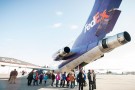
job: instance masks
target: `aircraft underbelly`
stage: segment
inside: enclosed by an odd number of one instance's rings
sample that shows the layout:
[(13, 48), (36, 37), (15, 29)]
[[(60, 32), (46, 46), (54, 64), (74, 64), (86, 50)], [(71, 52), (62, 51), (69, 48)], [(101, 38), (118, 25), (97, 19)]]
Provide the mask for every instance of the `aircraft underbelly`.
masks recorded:
[(72, 61), (67, 64), (59, 69), (59, 70), (63, 72), (65, 71), (69, 72), (67, 71), (70, 71), (83, 62), (88, 63), (89, 63), (99, 58), (103, 55), (103, 51), (102, 53), (98, 46), (96, 46), (96, 47), (85, 53), (79, 57)]

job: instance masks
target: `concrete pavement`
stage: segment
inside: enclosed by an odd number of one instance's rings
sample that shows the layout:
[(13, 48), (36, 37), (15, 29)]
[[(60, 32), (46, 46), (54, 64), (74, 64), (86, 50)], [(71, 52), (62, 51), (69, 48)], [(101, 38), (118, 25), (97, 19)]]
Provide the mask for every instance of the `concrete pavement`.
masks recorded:
[[(135, 90), (135, 75), (97, 75), (97, 89), (95, 90)], [(2, 79), (1, 77), (0, 82), (0, 90), (78, 90), (78, 86), (77, 85), (74, 89), (66, 88), (59, 88), (48, 86), (41, 85), (37, 86), (27, 86), (27, 81), (26, 77), (20, 77), (22, 78), (18, 78), (16, 84), (9, 84), (7, 80), (8, 79)], [(89, 90), (88, 86), (87, 86), (83, 88), (85, 89), (83, 90)]]

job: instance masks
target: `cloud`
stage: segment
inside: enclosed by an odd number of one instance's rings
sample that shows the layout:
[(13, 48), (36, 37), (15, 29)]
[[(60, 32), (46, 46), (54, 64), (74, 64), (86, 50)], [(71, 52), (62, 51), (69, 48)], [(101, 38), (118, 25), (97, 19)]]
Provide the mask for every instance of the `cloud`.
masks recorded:
[(76, 25), (72, 25), (71, 28), (73, 30), (80, 28)]
[(58, 28), (62, 26), (62, 23), (55, 23), (53, 26), (53, 28)]
[(63, 12), (59, 11), (58, 12), (57, 10), (56, 15), (61, 16), (63, 15)]

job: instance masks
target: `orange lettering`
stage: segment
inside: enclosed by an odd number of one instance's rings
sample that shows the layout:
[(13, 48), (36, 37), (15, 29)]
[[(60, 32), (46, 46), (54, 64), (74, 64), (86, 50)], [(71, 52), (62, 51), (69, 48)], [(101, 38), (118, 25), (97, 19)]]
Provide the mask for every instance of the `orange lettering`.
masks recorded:
[(106, 14), (106, 10), (104, 10), (103, 13), (100, 14), (101, 18), (101, 20), (105, 20), (103, 19), (109, 18), (109, 15)]

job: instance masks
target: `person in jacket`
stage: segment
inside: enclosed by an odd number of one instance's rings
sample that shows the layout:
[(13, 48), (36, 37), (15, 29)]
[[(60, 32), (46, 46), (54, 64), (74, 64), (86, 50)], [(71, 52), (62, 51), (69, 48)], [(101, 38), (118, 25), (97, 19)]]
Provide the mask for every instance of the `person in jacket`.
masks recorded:
[(66, 76), (66, 72), (64, 72), (61, 76), (61, 80), (60, 87), (64, 87), (65, 86)]
[(75, 79), (74, 74), (70, 73), (69, 77), (70, 79), (71, 84), (71, 88), (74, 88), (75, 86), (75, 82), (74, 84)]
[(45, 86), (48, 79), (48, 74), (46, 74), (48, 73), (44, 74), (44, 84)]
[(41, 71), (41, 74), (39, 76), (39, 81), (40, 79), (39, 84), (42, 84), (43, 77), (43, 73)]
[(82, 71), (81, 69), (77, 77), (77, 81), (79, 82), (79, 90), (83, 90), (84, 77), (83, 69)]
[(51, 76), (52, 80), (51, 86), (53, 86), (53, 84), (55, 80), (55, 78), (54, 71), (53, 71)]
[(71, 86), (70, 85), (70, 76), (69, 78), (70, 74), (69, 72), (66, 78), (67, 83), (67, 87)]
[(88, 77), (89, 85), (89, 90), (91, 90), (91, 81), (92, 83), (91, 78), (91, 72), (92, 71), (88, 70), (87, 77)]
[(57, 88), (60, 80), (60, 73), (58, 72), (56, 76), (56, 86)]
[(84, 86), (88, 85), (87, 84), (86, 79), (86, 73), (84, 71), (83, 75), (84, 73)]
[(16, 81), (16, 80), (18, 73), (15, 68), (13, 72), (12, 70), (11, 76), (10, 83), (14, 83), (15, 85)]
[(30, 86), (33, 79), (33, 74), (34, 70), (32, 70), (28, 75), (27, 79), (28, 81), (27, 85)]
[(96, 75), (94, 71), (95, 70), (91, 70), (91, 75), (90, 73), (91, 79), (91, 83), (90, 81), (91, 86), (91, 90), (97, 89), (96, 88)]
[(34, 78), (33, 84), (35, 87), (35, 82), (37, 86), (38, 84), (38, 78), (39, 80), (38, 75), (38, 71), (36, 71), (33, 75), (33, 80)]

